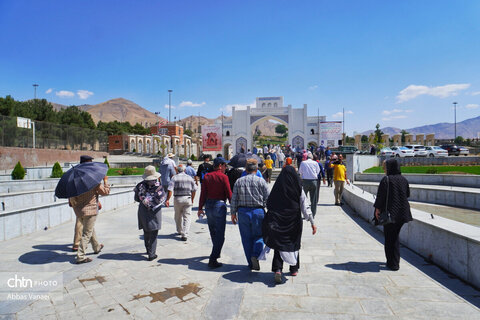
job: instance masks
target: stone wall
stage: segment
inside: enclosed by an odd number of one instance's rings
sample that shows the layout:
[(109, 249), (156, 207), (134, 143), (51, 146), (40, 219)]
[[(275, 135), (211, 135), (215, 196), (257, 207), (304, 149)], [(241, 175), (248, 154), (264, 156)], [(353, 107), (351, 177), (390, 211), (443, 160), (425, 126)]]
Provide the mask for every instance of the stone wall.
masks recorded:
[(0, 147), (0, 170), (12, 170), (18, 161), (20, 161), (23, 167), (48, 166), (52, 166), (57, 161), (61, 164), (68, 162), (78, 162), (81, 155), (89, 155), (95, 158), (102, 158), (108, 155), (108, 153), (104, 152), (73, 150), (42, 149), (7, 147)]

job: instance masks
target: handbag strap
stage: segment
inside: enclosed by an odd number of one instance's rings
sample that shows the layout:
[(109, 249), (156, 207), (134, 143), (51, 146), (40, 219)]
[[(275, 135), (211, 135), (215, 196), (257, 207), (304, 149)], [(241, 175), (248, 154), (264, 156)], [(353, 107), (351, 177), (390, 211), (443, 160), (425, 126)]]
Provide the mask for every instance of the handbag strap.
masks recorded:
[(388, 214), (389, 215), (388, 209), (388, 205), (389, 191), (389, 180), (388, 176), (386, 176), (387, 184), (387, 194), (386, 199), (385, 210)]

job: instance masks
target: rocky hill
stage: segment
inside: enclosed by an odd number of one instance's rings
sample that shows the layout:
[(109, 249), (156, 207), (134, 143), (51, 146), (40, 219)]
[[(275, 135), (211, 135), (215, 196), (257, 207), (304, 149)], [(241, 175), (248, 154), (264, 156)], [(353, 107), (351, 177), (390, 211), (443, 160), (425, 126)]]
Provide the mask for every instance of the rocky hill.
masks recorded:
[[(434, 133), (436, 139), (448, 139), (453, 138), (454, 134), (454, 123), (436, 123), (438, 124), (427, 125), (405, 129), (408, 133), (413, 134), (427, 134)], [(461, 136), (466, 139), (467, 138), (477, 138), (480, 131), (480, 115), (479, 117), (468, 119), (457, 123), (457, 136)], [(380, 128), (383, 132), (390, 135), (399, 134), (402, 129), (398, 128), (390, 127)], [(360, 133), (368, 136), (374, 130), (370, 130)]]

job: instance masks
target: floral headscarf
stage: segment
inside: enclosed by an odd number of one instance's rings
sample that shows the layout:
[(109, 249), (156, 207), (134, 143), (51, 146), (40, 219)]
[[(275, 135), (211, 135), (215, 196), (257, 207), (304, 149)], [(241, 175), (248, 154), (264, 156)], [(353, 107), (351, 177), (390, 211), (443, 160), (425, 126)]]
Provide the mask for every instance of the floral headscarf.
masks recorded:
[(140, 183), (134, 188), (134, 192), (137, 193), (139, 200), (150, 210), (154, 210), (165, 202), (166, 198), (166, 194), (162, 186), (158, 180), (153, 180), (149, 181), (144, 181)]

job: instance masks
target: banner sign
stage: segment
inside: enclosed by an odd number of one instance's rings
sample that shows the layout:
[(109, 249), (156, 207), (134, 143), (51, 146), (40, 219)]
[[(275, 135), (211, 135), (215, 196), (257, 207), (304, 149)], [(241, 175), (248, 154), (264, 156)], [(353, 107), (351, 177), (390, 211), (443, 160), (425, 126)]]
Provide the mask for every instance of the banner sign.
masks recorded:
[(31, 119), (27, 118), (19, 117), (17, 117), (17, 127), (21, 128), (25, 128), (30, 129), (32, 128), (32, 123)]
[(203, 151), (222, 151), (222, 129), (221, 125), (204, 125), (201, 127), (203, 146)]
[(331, 121), (327, 122), (320, 122), (320, 142), (326, 146), (333, 147), (338, 147), (338, 141), (343, 139), (342, 138), (342, 122), (340, 121)]

